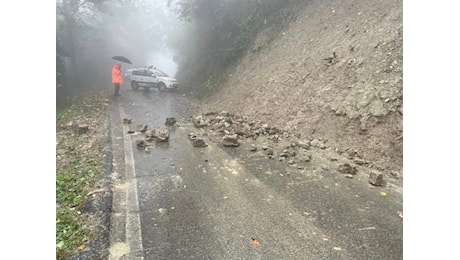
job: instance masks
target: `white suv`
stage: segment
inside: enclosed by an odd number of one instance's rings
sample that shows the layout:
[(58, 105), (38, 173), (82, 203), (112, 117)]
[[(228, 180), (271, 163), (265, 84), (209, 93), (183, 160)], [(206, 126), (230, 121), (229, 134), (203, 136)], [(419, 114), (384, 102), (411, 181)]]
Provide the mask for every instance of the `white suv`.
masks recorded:
[[(138, 69), (133, 69), (128, 72), (128, 70), (125, 75), (130, 77), (131, 86), (133, 90), (137, 90), (139, 87), (143, 87), (144, 89), (148, 89), (153, 87), (158, 89), (163, 92), (167, 90), (173, 91), (177, 89), (179, 85), (177, 80), (168, 76), (167, 74), (155, 68), (136, 68)], [(131, 74), (130, 76), (127, 74)]]

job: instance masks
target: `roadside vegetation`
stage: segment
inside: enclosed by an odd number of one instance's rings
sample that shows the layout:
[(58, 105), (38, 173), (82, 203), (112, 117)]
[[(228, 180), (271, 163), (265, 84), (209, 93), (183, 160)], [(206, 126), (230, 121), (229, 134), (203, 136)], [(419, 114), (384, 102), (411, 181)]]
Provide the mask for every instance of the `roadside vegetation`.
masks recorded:
[(199, 98), (217, 92), (241, 57), (249, 51), (258, 52), (262, 46), (253, 46), (259, 32), (265, 31), (268, 37), (267, 42), (275, 38), (297, 16), (297, 12), (313, 1), (297, 0), (256, 0), (252, 1), (206, 0), (168, 0), (156, 1), (134, 0), (130, 1), (114, 0), (104, 0), (100, 1), (86, 0), (73, 1), (64, 0), (56, 2), (56, 78), (57, 98), (65, 97), (68, 92), (85, 92), (84, 86), (99, 83), (103, 84), (107, 82), (107, 77), (113, 64), (112, 56), (122, 55), (130, 58), (134, 66), (152, 65), (148, 54), (155, 52), (171, 52), (177, 67), (176, 78), (181, 82), (179, 91), (192, 92)]
[[(98, 178), (103, 172), (104, 167), (103, 148), (103, 141), (106, 125), (107, 97), (102, 93), (87, 93), (89, 94), (74, 97), (66, 103), (70, 105), (58, 107), (56, 113), (56, 226), (56, 259), (65, 259), (79, 250), (84, 250), (86, 242), (92, 239), (90, 218), (86, 213), (82, 212), (82, 207), (87, 194), (94, 186)], [(87, 133), (78, 133), (78, 124), (85, 124), (89, 126)]]
[(227, 78), (222, 76), (229, 74), (231, 69), (243, 55), (249, 51), (258, 52), (258, 48), (251, 48), (258, 34), (264, 30), (268, 31), (269, 40), (275, 38), (296, 16), (297, 11), (304, 9), (300, 7), (307, 5), (311, 1), (296, 0), (232, 1), (222, 0), (170, 0), (169, 6), (175, 11), (182, 23), (177, 32), (171, 35), (167, 44), (176, 52), (178, 67), (178, 80), (186, 85), (188, 91), (192, 91), (199, 97), (207, 96), (218, 91)]

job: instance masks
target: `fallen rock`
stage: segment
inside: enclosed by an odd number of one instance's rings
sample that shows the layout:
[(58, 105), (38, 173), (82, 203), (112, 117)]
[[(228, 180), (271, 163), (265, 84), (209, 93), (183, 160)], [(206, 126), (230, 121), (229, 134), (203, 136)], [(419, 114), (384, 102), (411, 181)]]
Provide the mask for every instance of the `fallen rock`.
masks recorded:
[(200, 138), (197, 138), (192, 141), (194, 147), (206, 147), (208, 146), (204, 140)]
[(371, 172), (369, 176), (369, 183), (375, 186), (386, 186), (386, 181), (385, 177), (383, 173), (379, 173)]
[(147, 131), (147, 125), (143, 124), (139, 124), (137, 128), (138, 133), (139, 132), (142, 132), (143, 133)]
[(166, 120), (165, 125), (168, 126), (172, 126), (176, 123), (176, 119), (172, 117), (173, 118), (166, 118)]
[(191, 140), (194, 140), (198, 137), (197, 134), (193, 133), (189, 133), (188, 135)]
[(223, 146), (230, 147), (238, 147), (239, 145), (238, 139), (238, 135), (236, 134), (232, 134), (234, 135), (225, 135), (222, 142)]
[(169, 137), (170, 135), (169, 130), (156, 130), (155, 132), (155, 136), (157, 139), (157, 141), (164, 142), (165, 142), (169, 141)]
[(326, 147), (326, 146), (324, 142), (320, 140), (315, 138), (315, 139), (310, 142), (310, 145), (321, 149), (325, 149)]
[(356, 157), (358, 157), (358, 154), (356, 150), (349, 148), (345, 150), (345, 153), (348, 159), (352, 160), (353, 159)]
[(145, 140), (148, 141), (152, 141), (155, 137), (156, 139), (156, 130), (148, 130), (150, 131), (146, 131), (145, 134)]
[(247, 136), (248, 134), (248, 132), (247, 128), (243, 127), (245, 126), (239, 123), (235, 123), (237, 124), (234, 124), (234, 133), (242, 136)]
[(142, 148), (144, 148), (148, 146), (148, 143), (144, 140), (137, 140), (136, 143), (137, 147)]
[(192, 121), (193, 121), (193, 123), (196, 128), (200, 128), (208, 126), (209, 122), (209, 120), (207, 120), (201, 115), (197, 116), (195, 116)]
[(310, 142), (308, 141), (299, 141), (296, 145), (302, 148), (307, 150), (310, 149)]
[(401, 175), (398, 171), (391, 171), (390, 174), (391, 176), (397, 179), (399, 179)]
[(273, 149), (269, 148), (265, 149), (267, 155), (271, 156), (275, 154), (274, 153)]
[(189, 137), (192, 141), (193, 146), (196, 147), (205, 147), (209, 146), (207, 144), (202, 138), (198, 137), (198, 135), (194, 133), (189, 133), (188, 135)]
[(287, 152), (282, 152), (281, 154), (280, 152), (280, 157), (286, 158), (290, 156), (289, 155)]
[(357, 175), (357, 171), (356, 167), (353, 167), (347, 163), (346, 163), (338, 166), (337, 170), (342, 173), (345, 174)]
[(312, 158), (311, 154), (301, 154), (303, 155), (299, 156), (299, 161), (302, 162), (309, 162), (313, 159)]
[(224, 127), (224, 123), (218, 122), (220, 123), (211, 124), (213, 125), (209, 126), (210, 131), (211, 130), (215, 130), (222, 129)]
[(364, 160), (359, 158), (355, 158), (353, 161), (354, 163), (358, 165), (362, 165), (366, 164), (366, 160), (365, 162)]

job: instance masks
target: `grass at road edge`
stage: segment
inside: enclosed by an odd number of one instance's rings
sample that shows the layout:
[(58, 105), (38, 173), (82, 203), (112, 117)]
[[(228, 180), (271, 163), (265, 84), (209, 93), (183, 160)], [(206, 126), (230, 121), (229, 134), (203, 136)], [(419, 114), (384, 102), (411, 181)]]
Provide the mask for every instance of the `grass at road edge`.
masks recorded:
[[(65, 259), (79, 250), (84, 250), (85, 243), (93, 237), (91, 218), (87, 213), (82, 212), (82, 207), (87, 195), (94, 187), (99, 176), (103, 174), (104, 168), (103, 144), (107, 118), (106, 116), (108, 103), (105, 93), (88, 93), (71, 99), (67, 106), (58, 108), (56, 115), (56, 259)], [(72, 122), (89, 125), (89, 132), (82, 134), (77, 134), (72, 126)]]

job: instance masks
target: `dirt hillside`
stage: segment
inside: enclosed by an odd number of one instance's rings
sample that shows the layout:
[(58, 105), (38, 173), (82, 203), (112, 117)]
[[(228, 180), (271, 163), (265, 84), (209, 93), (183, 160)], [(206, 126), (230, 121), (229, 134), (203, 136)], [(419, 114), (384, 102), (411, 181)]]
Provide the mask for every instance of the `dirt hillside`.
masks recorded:
[(333, 149), (339, 152), (353, 152), (371, 163), (378, 169), (402, 177), (403, 150), (403, 51), (402, 0), (397, 0), (345, 0), (341, 1), (316, 1), (281, 33), (274, 37), (269, 29), (258, 35), (253, 47), (236, 67), (227, 75), (228, 79), (220, 92), (208, 98), (204, 110), (217, 111), (224, 110), (273, 124), (286, 131), (299, 133), (302, 137), (308, 139), (319, 138), (326, 142), (328, 149)]

